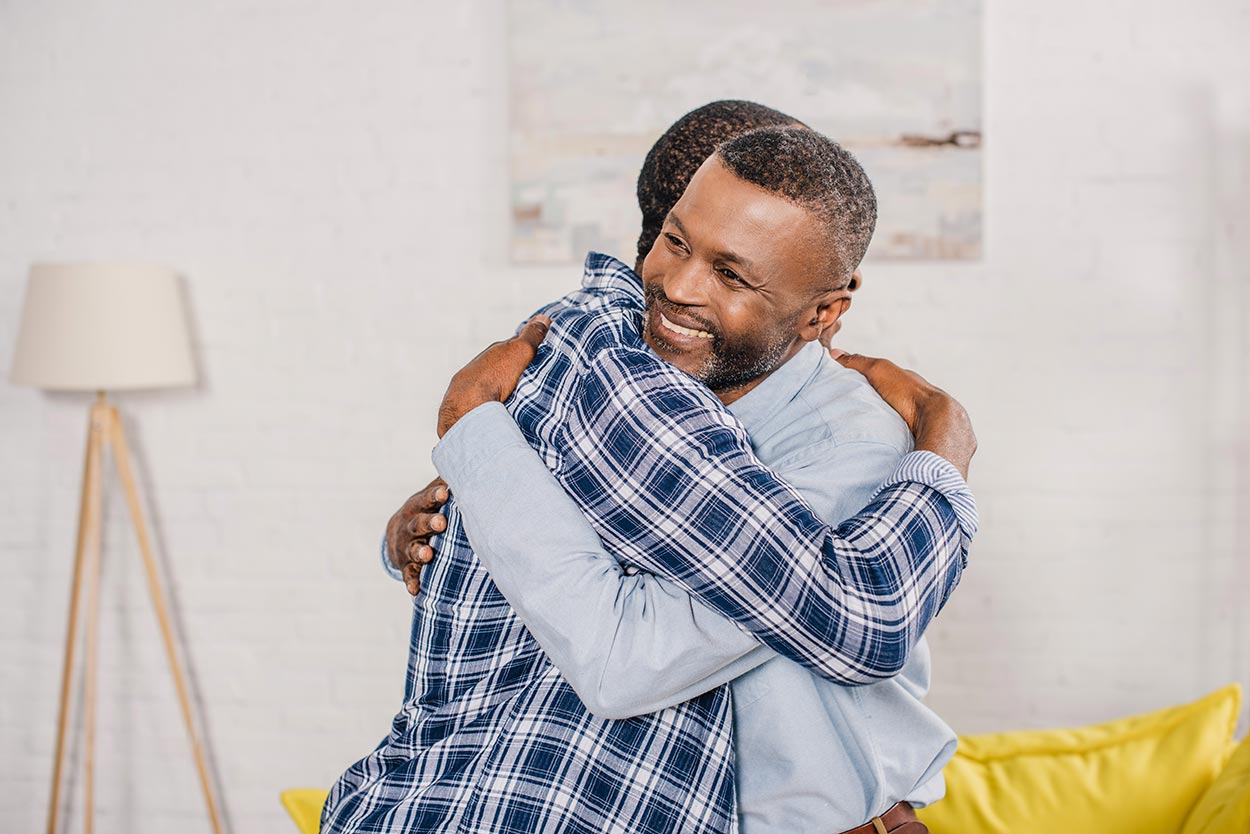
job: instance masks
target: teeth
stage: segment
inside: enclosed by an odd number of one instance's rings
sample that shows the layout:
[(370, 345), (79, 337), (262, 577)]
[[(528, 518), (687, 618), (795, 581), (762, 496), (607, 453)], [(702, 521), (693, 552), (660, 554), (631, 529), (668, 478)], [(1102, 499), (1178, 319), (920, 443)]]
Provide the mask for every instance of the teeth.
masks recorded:
[(692, 337), (708, 339), (714, 338), (712, 334), (706, 331), (690, 329), (676, 324), (670, 320), (661, 313), (660, 316), (662, 324), (666, 327), (680, 334)]

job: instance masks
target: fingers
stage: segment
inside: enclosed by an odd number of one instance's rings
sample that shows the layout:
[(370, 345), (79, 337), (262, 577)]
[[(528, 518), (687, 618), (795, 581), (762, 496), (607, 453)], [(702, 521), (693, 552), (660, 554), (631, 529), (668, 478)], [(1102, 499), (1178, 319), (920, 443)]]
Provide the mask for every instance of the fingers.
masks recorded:
[(414, 540), (407, 545), (404, 552), (406, 557), (405, 566), (412, 564), (423, 565), (432, 561), (434, 554), (433, 548), (427, 543), (421, 540)]
[(530, 346), (535, 352), (544, 339), (551, 326), (551, 319), (545, 315), (539, 315), (530, 319), (520, 330), (516, 338)]
[(495, 386), (491, 393), (491, 398), (504, 403), (512, 394), (525, 370), (535, 357), (538, 348), (549, 331), (551, 319), (543, 314), (532, 318), (524, 325), (515, 337), (504, 344), (502, 350), (496, 354), (493, 363), (493, 382)]
[(402, 569), (402, 576), (406, 589), (410, 595), (415, 596), (419, 593), (420, 585), (419, 579), (422, 568), (434, 558), (434, 549), (419, 539), (409, 543), (405, 549), (405, 559)]
[(866, 377), (877, 387), (877, 380), (888, 377), (892, 374), (902, 374), (922, 382), (921, 378), (912, 371), (903, 369), (890, 360), (882, 358), (850, 353), (834, 348), (830, 348), (830, 356), (845, 367), (858, 371)]
[[(942, 392), (913, 370), (903, 368), (892, 361), (884, 358), (847, 353), (832, 347), (829, 354), (845, 367), (858, 371), (880, 392), (883, 386), (894, 386), (905, 384), (915, 389), (917, 393), (922, 392)], [(891, 400), (891, 405), (898, 406)], [(887, 401), (892, 399), (887, 395)]]
[(403, 577), (406, 589), (411, 596), (415, 596), (419, 593), (420, 585), (419, 578), (421, 565), (410, 563), (403, 568)]
[(823, 330), (819, 336), (819, 341), (824, 347), (832, 352), (831, 342), (834, 336), (841, 330), (842, 324), (841, 318), (839, 318)]
[(405, 529), (410, 536), (422, 539), (446, 530), (446, 517), (440, 513), (419, 513), (406, 524)]
[(393, 565), (402, 571), (405, 584), (410, 594), (415, 595), (419, 588), (418, 576), (422, 565), (431, 562), (434, 556), (434, 550), (428, 543), (431, 537), (445, 531), (447, 526), (446, 516), (436, 511), (451, 497), (449, 487), (442, 478), (436, 478), (424, 488), (411, 496), (389, 522), (387, 529), (387, 555)]
[(422, 490), (412, 496), (406, 503), (404, 509), (407, 514), (416, 513), (430, 513), (436, 510), (449, 499), (449, 489), (445, 481), (441, 478), (436, 478)]
[(870, 370), (879, 362), (889, 360), (879, 360), (875, 358), (846, 352), (832, 347), (829, 355), (845, 367), (850, 368), (868, 376)]

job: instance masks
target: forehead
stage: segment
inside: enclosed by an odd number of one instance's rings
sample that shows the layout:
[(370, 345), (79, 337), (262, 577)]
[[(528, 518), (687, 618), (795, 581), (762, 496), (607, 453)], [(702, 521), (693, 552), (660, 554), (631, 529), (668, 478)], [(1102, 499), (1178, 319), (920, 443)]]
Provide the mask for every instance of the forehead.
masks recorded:
[(811, 211), (761, 187), (737, 177), (713, 156), (699, 168), (671, 214), (684, 227), (690, 246), (709, 255), (731, 255), (750, 264), (763, 279), (787, 278), (807, 280), (823, 270), (826, 247), (820, 244), (820, 225)]

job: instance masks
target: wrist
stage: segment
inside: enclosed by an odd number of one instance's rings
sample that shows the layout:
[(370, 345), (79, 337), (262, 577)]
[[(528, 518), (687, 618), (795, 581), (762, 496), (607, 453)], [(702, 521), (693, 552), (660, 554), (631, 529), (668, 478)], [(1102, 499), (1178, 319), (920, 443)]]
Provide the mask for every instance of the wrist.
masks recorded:
[(915, 447), (916, 451), (930, 451), (951, 462), (966, 479), (969, 463), (976, 450), (976, 441), (970, 420), (965, 409), (954, 399), (942, 392), (935, 392), (918, 411)]
[(437, 428), (438, 437), (441, 438), (466, 415), (481, 405), (491, 402), (500, 402), (497, 398), (484, 391), (476, 390), (455, 399), (445, 398), (440, 407)]

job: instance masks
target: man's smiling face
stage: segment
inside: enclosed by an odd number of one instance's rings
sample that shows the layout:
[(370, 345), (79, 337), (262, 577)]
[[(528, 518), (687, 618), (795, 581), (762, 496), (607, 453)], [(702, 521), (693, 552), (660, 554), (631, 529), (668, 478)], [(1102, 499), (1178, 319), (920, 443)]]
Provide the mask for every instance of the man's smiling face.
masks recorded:
[(744, 394), (813, 339), (849, 305), (849, 292), (842, 288), (841, 268), (829, 261), (829, 246), (820, 223), (811, 211), (734, 175), (714, 155), (697, 171), (681, 199), (672, 210), (643, 265), (642, 275), (647, 311), (643, 338), (658, 355), (705, 383), (728, 404)]

